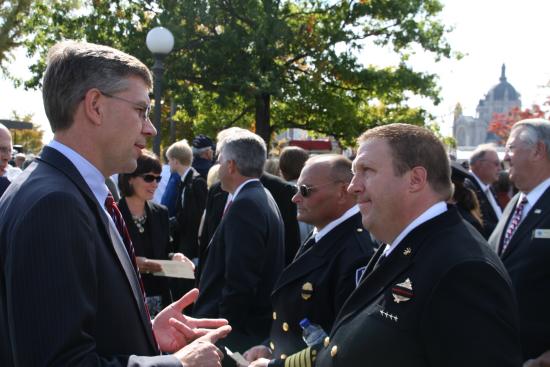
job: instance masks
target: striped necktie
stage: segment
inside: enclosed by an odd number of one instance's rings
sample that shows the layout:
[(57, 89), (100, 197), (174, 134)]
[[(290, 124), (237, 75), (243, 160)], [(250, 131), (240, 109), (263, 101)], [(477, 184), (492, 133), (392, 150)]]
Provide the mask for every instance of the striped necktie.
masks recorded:
[(522, 195), (523, 197), (522, 199), (516, 207), (513, 215), (509, 222), (507, 230), (506, 230), (504, 238), (501, 244), (501, 248), (498, 254), (502, 255), (508, 246), (513, 235), (517, 229), (521, 221), (523, 213), (523, 210), (528, 201), (527, 202), (527, 197)]

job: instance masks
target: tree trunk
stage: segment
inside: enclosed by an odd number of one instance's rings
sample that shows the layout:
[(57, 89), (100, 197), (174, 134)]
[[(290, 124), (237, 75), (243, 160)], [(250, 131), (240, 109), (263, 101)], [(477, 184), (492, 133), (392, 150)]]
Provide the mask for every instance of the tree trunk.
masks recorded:
[(256, 122), (256, 132), (259, 136), (263, 138), (266, 143), (267, 149), (269, 152), (270, 148), (271, 129), (270, 122), (270, 95), (266, 93), (261, 94), (256, 96), (255, 104)]

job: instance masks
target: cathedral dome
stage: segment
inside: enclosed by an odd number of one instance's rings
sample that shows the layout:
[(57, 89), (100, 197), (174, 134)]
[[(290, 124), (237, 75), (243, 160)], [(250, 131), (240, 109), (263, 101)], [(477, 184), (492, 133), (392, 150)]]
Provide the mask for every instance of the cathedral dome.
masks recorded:
[(507, 80), (505, 74), (505, 66), (503, 63), (502, 68), (500, 80), (500, 83), (496, 85), (490, 89), (487, 95), (487, 100), (501, 101), (505, 101), (505, 100), (509, 101), (518, 100), (520, 95), (515, 89)]

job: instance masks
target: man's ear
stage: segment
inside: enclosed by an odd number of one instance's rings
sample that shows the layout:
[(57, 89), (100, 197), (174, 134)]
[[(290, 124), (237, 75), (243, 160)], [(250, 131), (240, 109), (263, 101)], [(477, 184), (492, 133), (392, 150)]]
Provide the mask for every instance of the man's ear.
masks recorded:
[(227, 160), (228, 168), (229, 173), (234, 174), (237, 170), (237, 168), (235, 160)]
[(539, 140), (536, 144), (534, 150), (534, 156), (536, 160), (545, 159), (547, 158), (547, 151), (545, 143)]
[(103, 101), (101, 92), (97, 88), (92, 88), (85, 93), (83, 100), (83, 106), (84, 112), (86, 116), (93, 124), (97, 125), (101, 125), (101, 118), (103, 111)]
[(410, 192), (417, 192), (423, 189), (427, 183), (427, 172), (425, 168), (421, 166), (416, 166), (411, 169), (409, 173), (409, 178), (410, 176), (409, 182)]

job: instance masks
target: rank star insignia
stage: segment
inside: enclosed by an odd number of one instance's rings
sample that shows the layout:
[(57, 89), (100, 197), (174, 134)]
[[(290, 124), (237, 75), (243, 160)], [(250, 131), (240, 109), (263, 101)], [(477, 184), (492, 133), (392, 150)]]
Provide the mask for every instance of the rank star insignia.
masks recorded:
[(408, 247), (403, 251), (403, 255), (407, 256), (411, 254), (412, 253), (412, 249), (409, 247)]
[(409, 278), (407, 278), (404, 282), (400, 283), (399, 283), (393, 287), (392, 288), (392, 294), (394, 298), (394, 302), (398, 303), (403, 302), (409, 301), (413, 296), (413, 291), (412, 284)]

